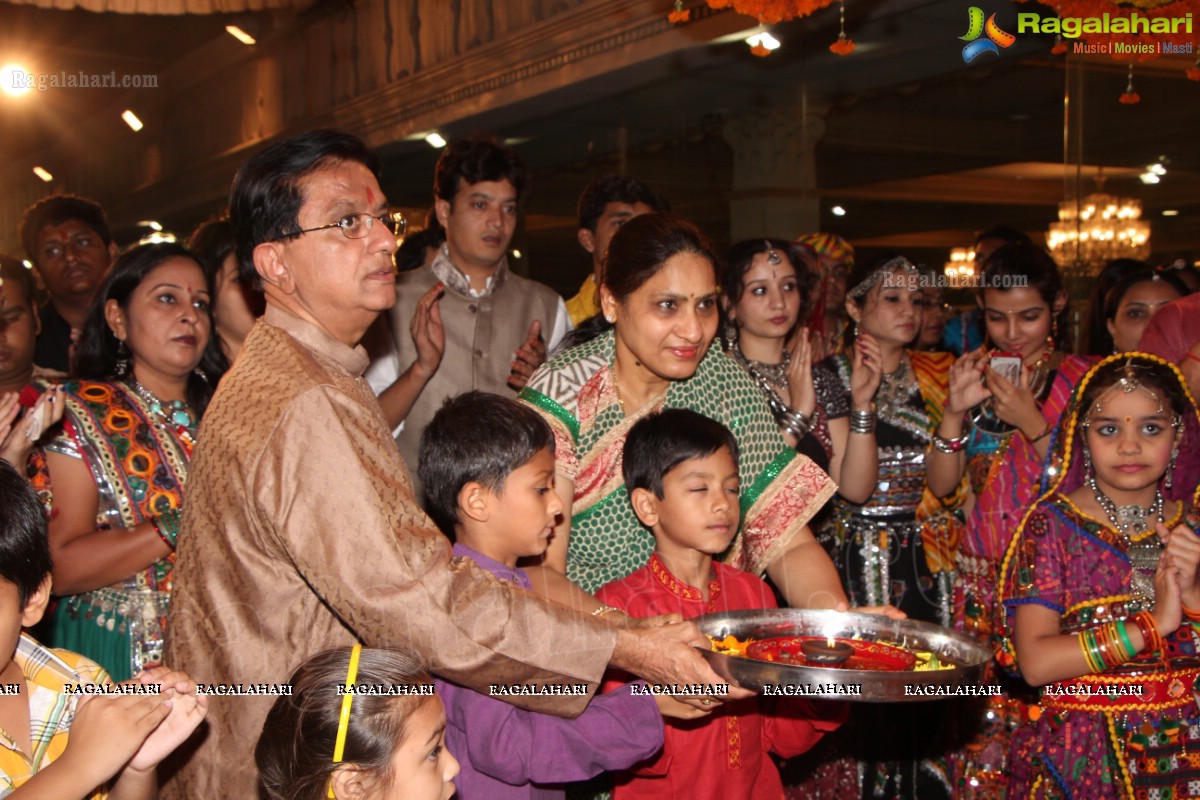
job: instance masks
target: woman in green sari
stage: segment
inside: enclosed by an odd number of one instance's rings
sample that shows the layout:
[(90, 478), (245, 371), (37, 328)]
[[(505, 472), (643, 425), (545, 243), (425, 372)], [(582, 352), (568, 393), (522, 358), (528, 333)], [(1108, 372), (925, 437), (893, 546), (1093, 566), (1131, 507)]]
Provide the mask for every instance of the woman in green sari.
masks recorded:
[[(713, 345), (718, 325), (716, 259), (706, 238), (693, 224), (667, 214), (645, 214), (628, 221), (610, 241), (600, 293), (602, 311), (611, 328), (590, 341), (557, 354), (534, 375), (520, 397), (541, 412), (556, 432), (557, 488), (566, 510), (543, 563), (590, 593), (637, 570), (649, 560), (655, 541), (634, 516), (622, 479), (621, 454), (628, 429), (641, 418), (664, 407), (685, 407), (720, 421), (733, 431), (741, 451), (742, 529), (723, 558), (728, 564), (772, 579), (790, 605), (798, 607), (834, 607), (846, 601), (834, 567), (806, 524), (836, 490), (828, 475), (786, 443), (760, 391), (742, 367)], [(564, 597), (553, 589), (554, 577), (545, 575), (548, 594)]]

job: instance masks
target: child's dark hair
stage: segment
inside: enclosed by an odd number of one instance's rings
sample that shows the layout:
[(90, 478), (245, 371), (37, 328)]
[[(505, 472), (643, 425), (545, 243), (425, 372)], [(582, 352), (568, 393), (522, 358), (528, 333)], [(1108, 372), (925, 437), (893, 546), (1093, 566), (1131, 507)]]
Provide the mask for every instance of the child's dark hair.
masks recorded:
[(420, 443), (418, 473), (424, 487), (426, 511), (444, 534), (453, 538), (458, 519), (458, 495), (467, 483), (478, 482), (494, 493), (501, 494), (505, 481), (512, 472), (529, 462), (542, 450), (555, 451), (554, 436), (549, 426), (535, 410), (515, 400), (479, 391), (471, 391), (448, 399), (438, 411), (423, 432)]
[[(346, 682), (351, 651), (349, 647), (324, 651), (306, 660), (291, 677), (292, 695), (279, 697), (268, 714), (254, 753), (264, 800), (317, 800), (325, 797), (330, 779), (340, 765), (332, 763), (343, 699), (337, 688)], [(392, 756), (406, 735), (409, 717), (431, 697), (418, 691), (409, 694), (385, 695), (354, 695), (341, 764), (352, 765), (377, 787), (390, 782)], [(359, 662), (355, 684), (430, 686), (433, 682), (422, 665), (396, 650), (363, 648)]]
[(0, 459), (0, 578), (16, 585), (20, 604), (22, 608), (51, 571), (52, 566), (45, 513), (36, 493), (26, 479), (8, 462)]
[(663, 480), (666, 474), (686, 460), (711, 456), (723, 447), (728, 448), (736, 465), (739, 456), (737, 443), (731, 431), (719, 422), (689, 409), (669, 408), (642, 419), (632, 427), (625, 442), (623, 454), (623, 474), (628, 493), (639, 488), (653, 492), (656, 497), (663, 498)]

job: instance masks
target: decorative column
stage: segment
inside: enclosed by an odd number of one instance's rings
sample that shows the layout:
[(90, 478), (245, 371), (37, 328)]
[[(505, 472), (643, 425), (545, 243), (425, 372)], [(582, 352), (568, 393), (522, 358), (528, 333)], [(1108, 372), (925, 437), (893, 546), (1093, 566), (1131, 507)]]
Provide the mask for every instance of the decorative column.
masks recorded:
[(733, 241), (760, 236), (790, 238), (819, 231), (820, 199), (816, 181), (815, 146), (824, 132), (828, 106), (806, 103), (732, 118), (726, 122), (723, 135), (734, 151), (733, 183), (730, 206), (730, 232)]

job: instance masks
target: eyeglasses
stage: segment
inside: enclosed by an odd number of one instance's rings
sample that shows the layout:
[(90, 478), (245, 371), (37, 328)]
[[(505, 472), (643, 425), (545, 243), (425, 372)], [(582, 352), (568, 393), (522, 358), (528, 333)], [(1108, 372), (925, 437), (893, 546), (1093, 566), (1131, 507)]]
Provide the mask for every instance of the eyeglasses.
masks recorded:
[(407, 221), (402, 211), (390, 210), (377, 216), (368, 212), (359, 212), (345, 215), (335, 222), (324, 225), (284, 233), (280, 238), (287, 238), (296, 237), (306, 233), (335, 228), (340, 228), (344, 236), (349, 239), (359, 239), (367, 237), (370, 233), (375, 222), (379, 221), (395, 236), (400, 236), (405, 233), (407, 226)]

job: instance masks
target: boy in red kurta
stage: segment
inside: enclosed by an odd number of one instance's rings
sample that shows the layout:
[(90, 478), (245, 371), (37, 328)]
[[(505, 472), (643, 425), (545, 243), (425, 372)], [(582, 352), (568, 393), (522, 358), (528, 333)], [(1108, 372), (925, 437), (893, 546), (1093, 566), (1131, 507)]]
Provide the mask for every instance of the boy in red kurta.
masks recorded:
[[(759, 578), (712, 560), (726, 549), (736, 533), (740, 516), (737, 444), (729, 430), (713, 420), (686, 409), (668, 409), (638, 422), (630, 431), (623, 454), (624, 477), (635, 512), (656, 538), (656, 550), (648, 565), (600, 590), (597, 598), (638, 618), (678, 612), (686, 619), (712, 612), (777, 607), (771, 589)], [(784, 797), (782, 783), (769, 753), (789, 758), (809, 750), (826, 732), (836, 729), (846, 717), (843, 704), (789, 699), (778, 703), (754, 698), (714, 705), (711, 712), (691, 721), (668, 720), (663, 750), (657, 757), (618, 777), (613, 799), (764, 800)]]

